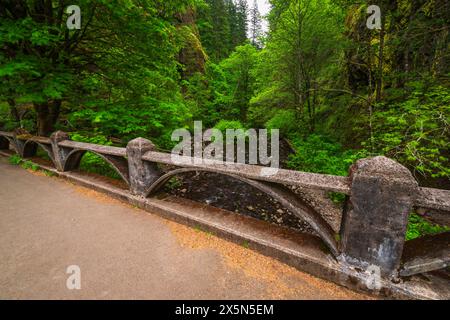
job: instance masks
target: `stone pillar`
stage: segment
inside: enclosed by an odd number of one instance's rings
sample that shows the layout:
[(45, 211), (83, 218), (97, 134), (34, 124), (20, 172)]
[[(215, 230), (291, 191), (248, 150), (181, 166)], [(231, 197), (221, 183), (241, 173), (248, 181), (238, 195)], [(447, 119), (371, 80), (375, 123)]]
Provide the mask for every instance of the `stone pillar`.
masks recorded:
[(136, 138), (128, 143), (126, 149), (128, 162), (130, 186), (130, 191), (134, 194), (142, 196), (146, 196), (146, 191), (152, 183), (156, 181), (161, 175), (156, 163), (152, 163), (147, 161), (143, 161), (142, 157), (146, 152), (155, 150), (155, 147), (153, 143), (143, 138)]
[(385, 157), (377, 157), (359, 160), (350, 168), (351, 188), (351, 193), (344, 210), (341, 228), (341, 244), (342, 258), (349, 264), (364, 270), (371, 270), (375, 267), (379, 268), (381, 276), (387, 278), (396, 278), (404, 245), (408, 218), (413, 206), (414, 197), (418, 190), (418, 185), (409, 170), (398, 163)]
[(62, 131), (56, 131), (50, 136), (52, 148), (53, 153), (54, 157), (55, 166), (58, 171), (64, 171), (65, 159), (66, 161), (68, 151), (58, 145), (59, 142), (67, 140), (71, 140), (68, 134)]
[[(26, 143), (28, 138), (32, 138), (32, 135), (22, 128), (17, 128), (13, 131), (14, 135), (14, 142), (16, 146), (16, 149), (19, 154), (22, 158), (27, 158), (35, 156), (37, 151), (37, 144), (32, 142)], [(18, 138), (20, 137), (21, 139)]]

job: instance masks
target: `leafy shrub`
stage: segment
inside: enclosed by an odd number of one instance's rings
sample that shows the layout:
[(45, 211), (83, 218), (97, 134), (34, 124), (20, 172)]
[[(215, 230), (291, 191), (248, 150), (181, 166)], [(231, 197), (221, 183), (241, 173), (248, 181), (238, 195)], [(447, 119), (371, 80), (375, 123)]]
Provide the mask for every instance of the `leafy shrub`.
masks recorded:
[(358, 159), (366, 157), (367, 153), (363, 150), (343, 150), (340, 144), (332, 141), (324, 136), (316, 134), (310, 134), (306, 139), (298, 138), (292, 140), (296, 153), (290, 156), (287, 164), (289, 168), (304, 171), (317, 173), (338, 175), (345, 176), (348, 174), (348, 168)]
[(15, 154), (13, 155), (11, 155), (8, 159), (9, 163), (13, 165), (19, 165), (22, 160), (22, 159), (19, 155)]
[(29, 169), (33, 171), (37, 171), (39, 170), (39, 166), (36, 164), (28, 160), (23, 160), (20, 156), (15, 154), (16, 155), (11, 155), (8, 159), (9, 163), (13, 165), (19, 165), (23, 168), (25, 169)]
[(230, 120), (221, 120), (213, 127), (225, 133), (227, 129), (235, 129), (233, 130), (240, 129), (245, 129), (243, 125), (240, 121)]
[(411, 92), (408, 98), (400, 102), (388, 102), (384, 104), (379, 104), (375, 109), (374, 118), (375, 146), (378, 151), (397, 160), (403, 164), (413, 168), (424, 176), (430, 176), (434, 178), (445, 177), (450, 177), (450, 155), (449, 151), (450, 131), (450, 93), (448, 89), (442, 86), (428, 88), (421, 82), (411, 82), (407, 88)]
[(104, 135), (98, 134), (91, 136), (86, 133), (82, 132), (74, 132), (70, 134), (70, 136), (73, 141), (90, 143), (102, 145), (111, 146), (112, 142)]
[(20, 127), (30, 132), (35, 132), (36, 126), (34, 115), (34, 109), (29, 109), (25, 115), (21, 120), (20, 123), (15, 121), (11, 116), (10, 109), (9, 105), (5, 102), (0, 102), (0, 130), (5, 131), (12, 131), (17, 128)]
[(38, 148), (36, 154), (36, 156), (43, 159), (51, 161), (49, 160), (51, 160), (49, 156), (48, 157), (48, 153), (41, 148)]
[(295, 117), (295, 112), (292, 110), (279, 110), (266, 124), (266, 129), (279, 129), (282, 135), (286, 136), (296, 131), (297, 127)]
[(230, 120), (221, 120), (216, 124), (214, 128), (219, 130), (223, 133), (224, 137), (223, 138), (226, 142), (228, 138), (226, 136), (227, 132), (227, 129), (234, 130), (242, 130), (240, 131), (236, 131), (235, 134), (236, 138), (234, 140), (244, 138), (242, 139), (247, 139), (247, 138), (244, 127), (240, 121)]
[(9, 108), (6, 102), (0, 102), (0, 130), (6, 131), (10, 131), (16, 127), (16, 124), (11, 120), (9, 112)]
[(182, 103), (177, 101), (173, 102), (169, 101), (165, 102), (153, 101), (149, 98), (140, 106), (115, 105), (115, 106), (102, 105), (74, 112), (69, 117), (71, 123), (78, 128), (91, 128), (92, 132), (98, 135), (113, 137), (120, 137), (123, 141), (128, 141), (140, 136), (149, 139), (162, 148), (170, 149), (172, 145), (171, 136), (174, 129), (183, 128), (188, 120), (191, 116), (186, 106)]
[[(103, 159), (99, 156), (93, 153), (87, 152), (82, 158), (80, 164), (80, 170), (87, 172), (98, 174), (112, 178), (117, 179), (121, 179), (120, 175)], [(91, 143), (102, 145), (112, 145), (112, 142), (102, 135), (98, 135), (91, 137), (78, 133), (73, 133), (70, 138), (75, 141)]]
[(177, 177), (173, 177), (165, 184), (165, 188), (170, 189), (168, 190), (173, 190), (178, 188), (182, 185), (182, 181)]
[(29, 169), (33, 171), (37, 171), (39, 170), (39, 166), (28, 160), (24, 160), (26, 161), (22, 161), (21, 166), (22, 167), (25, 169)]
[(406, 238), (407, 241), (426, 235), (435, 234), (443, 232), (450, 231), (450, 228), (448, 227), (435, 224), (429, 222), (420, 216), (414, 213), (409, 216), (409, 221), (407, 229)]
[(51, 177), (57, 176), (56, 175), (54, 172), (46, 170), (43, 170), (43, 172), (46, 176)]

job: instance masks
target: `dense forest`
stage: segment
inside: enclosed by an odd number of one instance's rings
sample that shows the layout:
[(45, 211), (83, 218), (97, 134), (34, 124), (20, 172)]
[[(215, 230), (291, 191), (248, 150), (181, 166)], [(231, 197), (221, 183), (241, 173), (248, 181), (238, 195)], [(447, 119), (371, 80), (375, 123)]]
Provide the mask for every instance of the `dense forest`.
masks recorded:
[[(450, 189), (450, 93), (449, 46), (450, 2), (446, 0), (374, 0), (369, 3), (381, 7), (381, 24), (379, 28), (368, 28), (368, 3), (348, 0), (270, 0), (271, 10), (267, 17), (262, 17), (255, 1), (237, 0), (0, 0), (0, 129), (8, 131), (20, 127), (38, 135), (47, 135), (58, 129), (71, 132), (73, 139), (98, 143), (123, 145), (136, 136), (148, 137), (162, 149), (170, 149), (173, 143), (169, 137), (176, 128), (191, 128), (194, 120), (202, 120), (205, 127), (228, 128), (277, 128), (295, 151), (289, 158), (288, 168), (313, 172), (346, 175), (349, 165), (359, 158), (381, 154), (394, 158), (412, 170), (421, 184)], [(70, 14), (66, 9), (73, 3), (81, 8), (81, 28), (70, 30), (66, 24)], [(262, 30), (262, 19), (268, 19), (268, 30)]]

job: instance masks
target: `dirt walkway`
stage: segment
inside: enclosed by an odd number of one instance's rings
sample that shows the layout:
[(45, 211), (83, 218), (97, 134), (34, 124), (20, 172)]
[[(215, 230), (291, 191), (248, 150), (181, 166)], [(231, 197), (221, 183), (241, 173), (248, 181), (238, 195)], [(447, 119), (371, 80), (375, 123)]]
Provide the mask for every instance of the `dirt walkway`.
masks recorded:
[[(204, 232), (173, 223), (90, 190), (76, 186), (57, 178), (48, 177), (41, 173), (31, 173), (19, 167), (8, 164), (4, 157), (0, 157), (0, 299), (219, 299), (363, 299), (367, 297), (300, 272), (277, 261), (223, 240)], [(65, 284), (70, 275), (65, 272), (70, 265), (79, 266), (81, 273), (81, 290), (69, 290)]]

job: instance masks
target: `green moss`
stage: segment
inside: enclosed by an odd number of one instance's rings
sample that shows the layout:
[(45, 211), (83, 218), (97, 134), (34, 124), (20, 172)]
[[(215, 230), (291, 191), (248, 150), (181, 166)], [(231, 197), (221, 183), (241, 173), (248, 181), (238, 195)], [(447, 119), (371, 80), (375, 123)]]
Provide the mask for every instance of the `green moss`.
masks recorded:
[(407, 241), (427, 235), (450, 231), (449, 227), (431, 223), (426, 220), (417, 214), (414, 213), (409, 216), (409, 221), (407, 229), (406, 238)]

